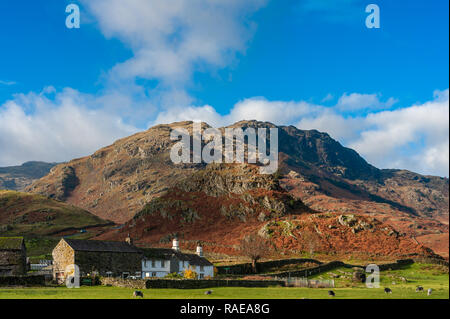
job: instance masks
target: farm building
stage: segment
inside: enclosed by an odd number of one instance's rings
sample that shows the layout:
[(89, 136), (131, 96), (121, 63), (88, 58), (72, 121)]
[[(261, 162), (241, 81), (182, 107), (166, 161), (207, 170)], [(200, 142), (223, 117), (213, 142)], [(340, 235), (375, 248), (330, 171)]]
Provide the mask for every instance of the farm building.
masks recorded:
[(26, 274), (27, 270), (26, 251), (25, 245), (23, 237), (0, 237), (0, 276), (9, 276), (22, 275)]
[(71, 265), (78, 265), (81, 277), (95, 272), (102, 276), (126, 277), (131, 276), (141, 276), (141, 268), (142, 252), (134, 246), (129, 238), (126, 242), (98, 241), (99, 240), (81, 240), (62, 238), (52, 252), (53, 258), (53, 278), (59, 282), (63, 282), (66, 277), (66, 271), (70, 271)]
[(172, 249), (158, 248), (153, 248), (143, 249), (142, 270), (142, 278), (157, 277), (163, 277), (170, 273), (175, 273), (182, 274), (187, 269), (191, 269), (197, 273), (200, 280), (206, 277), (214, 277), (214, 269), (213, 264), (208, 261), (203, 255), (203, 249), (199, 244), (197, 247), (197, 253), (195, 254), (181, 253), (178, 240), (174, 238)]

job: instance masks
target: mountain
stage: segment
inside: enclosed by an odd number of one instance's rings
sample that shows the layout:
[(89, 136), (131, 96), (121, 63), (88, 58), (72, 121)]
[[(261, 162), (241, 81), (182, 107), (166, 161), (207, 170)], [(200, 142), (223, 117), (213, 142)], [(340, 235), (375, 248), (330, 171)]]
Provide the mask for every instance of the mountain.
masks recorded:
[[(102, 218), (125, 224), (123, 229), (102, 236), (111, 238), (124, 236), (124, 231), (130, 231), (142, 241), (160, 242), (175, 232), (183, 232), (187, 241), (195, 237), (222, 236), (221, 231), (228, 234), (227, 247), (232, 247), (245, 232), (260, 231), (263, 224), (292, 217), (301, 220), (312, 214), (334, 214), (333, 224), (340, 215), (356, 214), (360, 220), (371, 219), (366, 223), (379, 224), (400, 233), (392, 247), (409, 247), (404, 253), (417, 250), (424, 235), (430, 247), (448, 233), (449, 179), (439, 177), (425, 176), (402, 170), (381, 170), (369, 164), (352, 149), (346, 148), (326, 134), (315, 130), (301, 130), (291, 126), (276, 126), (272, 123), (253, 121), (241, 121), (229, 127), (279, 128), (279, 170), (273, 175), (259, 175), (254, 165), (240, 164), (217, 165), (193, 164), (173, 164), (168, 153), (175, 142), (170, 140), (171, 129), (182, 127), (192, 132), (192, 122), (182, 122), (155, 126), (146, 131), (121, 139), (89, 156), (58, 165), (47, 175), (26, 188), (29, 192), (42, 194), (83, 208)], [(385, 236), (378, 233), (379, 227), (374, 226), (374, 242)], [(314, 231), (324, 232), (317, 223)], [(333, 233), (333, 228), (327, 228), (328, 233)], [(401, 244), (405, 240), (414, 244)], [(441, 249), (448, 254), (448, 247)], [(202, 129), (209, 126), (203, 122)], [(357, 237), (361, 233), (351, 233)], [(330, 251), (335, 247), (328, 245)]]
[(37, 236), (56, 235), (64, 232), (93, 227), (98, 227), (107, 225), (112, 223), (100, 218), (84, 210), (69, 204), (50, 199), (41, 195), (24, 193), (13, 191), (0, 190), (0, 236), (13, 236), (18, 235), (30, 237)]
[(0, 167), (0, 189), (19, 190), (23, 189), (34, 181), (48, 174), (52, 167), (56, 166), (56, 163), (48, 163), (35, 161), (31, 161), (23, 164), (19, 166)]

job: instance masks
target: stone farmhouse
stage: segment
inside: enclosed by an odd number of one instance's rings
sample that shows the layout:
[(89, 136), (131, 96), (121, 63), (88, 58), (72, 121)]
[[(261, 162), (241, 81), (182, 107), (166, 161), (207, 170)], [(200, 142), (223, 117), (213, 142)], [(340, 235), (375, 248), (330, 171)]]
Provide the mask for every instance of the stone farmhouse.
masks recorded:
[(53, 260), (53, 278), (58, 282), (63, 282), (67, 276), (66, 271), (73, 271), (72, 265), (78, 265), (81, 276), (85, 276), (95, 272), (101, 276), (127, 277), (131, 275), (141, 275), (141, 267), (142, 253), (139, 249), (132, 245), (131, 241), (125, 242), (100, 241), (96, 240), (81, 240), (62, 238), (52, 252)]
[(163, 277), (170, 273), (174, 273), (183, 274), (184, 270), (191, 269), (198, 274), (198, 279), (202, 279), (206, 277), (214, 277), (214, 266), (203, 255), (203, 249), (200, 244), (197, 247), (197, 253), (195, 254), (181, 253), (178, 240), (174, 238), (172, 249), (156, 248), (143, 249), (142, 270), (142, 278), (157, 277)]
[(81, 240), (62, 238), (53, 251), (53, 277), (57, 282), (63, 283), (68, 273), (73, 271), (73, 265), (78, 265), (81, 276), (85, 276), (96, 272), (99, 276), (120, 277), (126, 278), (130, 276), (138, 278), (163, 277), (170, 273), (177, 273), (182, 274), (185, 269), (192, 269), (198, 274), (198, 278), (201, 279), (214, 276), (214, 267), (203, 255), (203, 251), (202, 246), (198, 245), (196, 254), (192, 254), (182, 253), (179, 248), (178, 240), (174, 239), (172, 249), (156, 248), (141, 249), (134, 246), (130, 237), (123, 242), (119, 242), (92, 240)]
[(26, 250), (24, 241), (24, 237), (0, 237), (0, 276), (6, 276), (25, 275), (27, 271), (27, 265)]

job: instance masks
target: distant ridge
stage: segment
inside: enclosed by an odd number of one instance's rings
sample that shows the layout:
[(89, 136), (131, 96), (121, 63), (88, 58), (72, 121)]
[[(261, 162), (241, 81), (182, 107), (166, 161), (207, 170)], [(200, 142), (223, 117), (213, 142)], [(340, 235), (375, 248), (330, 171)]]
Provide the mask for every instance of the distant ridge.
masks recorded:
[(49, 163), (38, 161), (30, 161), (18, 166), (0, 167), (0, 189), (13, 190), (21, 190), (32, 183), (34, 181), (41, 178), (49, 173), (52, 167), (58, 164), (56, 163)]

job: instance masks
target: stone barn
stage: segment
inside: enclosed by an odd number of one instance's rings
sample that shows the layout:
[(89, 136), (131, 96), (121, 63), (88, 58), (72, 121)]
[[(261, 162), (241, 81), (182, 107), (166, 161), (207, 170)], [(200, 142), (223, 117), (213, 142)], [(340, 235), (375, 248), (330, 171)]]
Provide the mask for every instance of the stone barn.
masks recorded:
[(0, 237), (0, 276), (8, 276), (25, 275), (27, 271), (26, 250), (24, 241), (24, 237)]
[(96, 240), (81, 240), (62, 238), (52, 252), (53, 260), (53, 276), (55, 280), (61, 283), (65, 280), (66, 276), (65, 272), (68, 266), (76, 264), (79, 268), (81, 277), (94, 272), (102, 276), (124, 277), (133, 276), (141, 276), (141, 267), (142, 253), (139, 249), (135, 247), (129, 239), (125, 242), (102, 241)]

